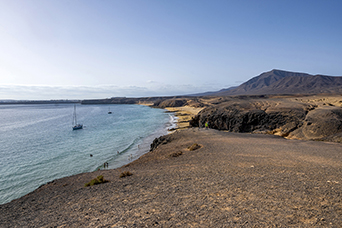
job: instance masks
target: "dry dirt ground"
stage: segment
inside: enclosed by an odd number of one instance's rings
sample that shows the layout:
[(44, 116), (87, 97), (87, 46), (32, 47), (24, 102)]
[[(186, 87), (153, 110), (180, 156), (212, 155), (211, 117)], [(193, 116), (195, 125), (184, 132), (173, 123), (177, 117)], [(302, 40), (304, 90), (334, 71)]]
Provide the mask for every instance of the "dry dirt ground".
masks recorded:
[[(126, 166), (118, 169), (91, 172), (56, 180), (21, 198), (0, 206), (0, 227), (178, 227), (342, 227), (342, 145), (337, 143), (291, 140), (272, 135), (252, 134), (243, 134), (193, 128), (179, 131), (166, 136), (165, 144), (160, 144), (158, 148)], [(100, 174), (110, 182), (89, 187), (83, 185)], [(202, 147), (192, 152), (186, 148), (196, 143)], [(129, 171), (134, 175), (122, 178), (118, 177), (124, 171)]]

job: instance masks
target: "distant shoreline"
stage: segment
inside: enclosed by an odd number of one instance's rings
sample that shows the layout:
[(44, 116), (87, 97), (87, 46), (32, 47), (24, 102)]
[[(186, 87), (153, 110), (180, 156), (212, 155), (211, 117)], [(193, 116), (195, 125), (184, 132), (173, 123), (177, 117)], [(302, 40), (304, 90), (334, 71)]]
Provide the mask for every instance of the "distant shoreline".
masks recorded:
[(20, 100), (16, 101), (0, 101), (0, 105), (14, 105), (18, 104), (22, 105), (31, 104), (62, 104), (77, 103), (81, 103), (81, 101), (77, 100), (35, 100), (29, 101)]

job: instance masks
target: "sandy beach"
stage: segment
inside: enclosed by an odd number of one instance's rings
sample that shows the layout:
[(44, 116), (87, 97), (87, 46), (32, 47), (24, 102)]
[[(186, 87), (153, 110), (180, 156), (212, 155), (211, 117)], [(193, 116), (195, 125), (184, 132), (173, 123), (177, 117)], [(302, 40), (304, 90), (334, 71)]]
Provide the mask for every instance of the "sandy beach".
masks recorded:
[[(45, 185), (21, 198), (0, 206), (0, 227), (172, 227), (339, 227), (342, 222), (342, 205), (341, 201), (342, 183), (342, 145), (337, 143), (291, 140), (271, 135), (234, 133), (196, 128), (177, 131), (161, 138), (161, 144), (154, 150), (144, 155), (137, 160), (119, 169), (98, 171), (59, 179)], [(99, 175), (103, 175), (109, 182), (89, 187), (83, 185)], [(202, 147), (192, 152), (187, 148), (196, 143)], [(120, 174), (126, 170), (134, 174), (120, 179)]]
[(165, 109), (171, 112), (174, 112), (176, 117), (178, 118), (177, 125), (177, 129), (181, 129), (188, 128), (189, 126), (189, 120), (197, 115), (200, 111), (204, 109), (204, 107), (197, 108), (189, 106), (183, 106), (181, 107), (166, 107)]

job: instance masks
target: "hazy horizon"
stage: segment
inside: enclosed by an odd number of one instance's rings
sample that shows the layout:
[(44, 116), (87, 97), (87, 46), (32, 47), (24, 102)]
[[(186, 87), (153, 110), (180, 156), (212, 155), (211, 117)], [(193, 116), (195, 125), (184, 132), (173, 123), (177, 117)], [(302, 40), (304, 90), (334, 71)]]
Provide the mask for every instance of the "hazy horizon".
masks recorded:
[[(162, 85), (158, 88), (152, 88), (148, 89), (143, 87), (134, 86), (126, 87), (120, 87), (108, 85), (92, 86), (53, 86), (31, 85), (0, 85), (0, 100), (73, 100), (96, 99), (102, 99), (114, 97), (143, 97), (166, 96), (178, 96), (187, 95), (204, 92), (209, 92), (203, 90), (211, 87), (197, 88), (190, 85), (173, 86), (169, 85)], [(12, 93), (15, 91), (17, 95), (9, 98), (4, 95)], [(28, 93), (31, 97), (26, 98)], [(216, 91), (214, 88), (209, 91)]]

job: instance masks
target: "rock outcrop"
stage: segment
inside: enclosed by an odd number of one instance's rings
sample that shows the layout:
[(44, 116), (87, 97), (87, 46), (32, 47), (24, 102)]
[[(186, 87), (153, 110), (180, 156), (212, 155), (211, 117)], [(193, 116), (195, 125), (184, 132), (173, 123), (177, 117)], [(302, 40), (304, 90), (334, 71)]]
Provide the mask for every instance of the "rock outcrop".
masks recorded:
[(337, 142), (341, 142), (342, 137), (342, 108), (332, 107), (324, 107), (318, 108), (309, 112), (303, 122), (302, 126), (294, 131), (289, 137), (293, 138), (302, 139), (309, 139), (333, 141)]
[(151, 151), (155, 150), (158, 146), (162, 144), (166, 144), (170, 142), (171, 141), (169, 137), (166, 135), (164, 136), (160, 136), (159, 138), (155, 138), (150, 146), (150, 151)]
[(155, 101), (154, 106), (160, 107), (158, 108), (174, 107), (179, 107), (184, 106), (187, 102), (187, 100), (185, 99), (164, 99), (166, 100), (162, 100), (158, 103), (156, 102)]
[(273, 98), (254, 98), (252, 99), (232, 99), (229, 101), (214, 104), (204, 109), (195, 117), (190, 122), (190, 126), (197, 127), (204, 127), (206, 122), (208, 122), (209, 127), (214, 129), (231, 131), (232, 132), (242, 132), (265, 133), (278, 135), (284, 137), (295, 139), (316, 140), (324, 140), (328, 141), (341, 142), (342, 137), (342, 109), (340, 106), (328, 105), (324, 103), (320, 104), (312, 102), (302, 102), (297, 99)]

